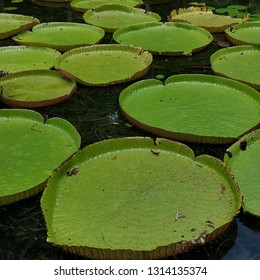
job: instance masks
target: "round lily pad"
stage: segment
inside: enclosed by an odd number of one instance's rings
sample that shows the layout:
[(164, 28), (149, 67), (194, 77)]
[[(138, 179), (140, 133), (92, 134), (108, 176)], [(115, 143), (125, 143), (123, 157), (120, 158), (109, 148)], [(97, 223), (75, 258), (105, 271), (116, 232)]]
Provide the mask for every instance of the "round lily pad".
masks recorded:
[(30, 31), (26, 31), (12, 38), (17, 44), (32, 46), (36, 46), (49, 47), (62, 52), (69, 50), (73, 48), (95, 44), (99, 42), (103, 38), (105, 34), (104, 30), (98, 27), (88, 25), (79, 23), (61, 22), (51, 22), (37, 25)]
[(123, 28), (118, 29), (113, 35), (113, 38), (116, 42), (126, 44), (138, 46), (155, 54), (170, 55), (187, 55), (192, 53), (203, 49), (209, 45), (213, 41), (213, 36), (207, 31), (203, 29), (196, 26), (180, 23), (169, 23), (153, 22), (151, 23), (147, 23), (137, 24)]
[(157, 22), (161, 20), (160, 16), (158, 14), (151, 12), (147, 12), (142, 9), (130, 7), (126, 5), (114, 4), (108, 4), (106, 5), (101, 5), (94, 9), (88, 10), (83, 16), (85, 22), (91, 24), (104, 28), (106, 32), (113, 32), (119, 28), (134, 24), (145, 22)]
[(243, 19), (235, 18), (228, 16), (222, 15), (218, 15), (214, 14), (211, 10), (209, 10), (205, 7), (202, 8), (198, 7), (191, 7), (191, 8), (175, 10), (172, 11), (169, 18), (169, 21), (174, 21), (187, 22), (204, 28), (210, 32), (213, 33), (224, 32), (225, 29), (232, 25), (240, 23), (246, 20), (248, 20), (247, 18)]
[(39, 20), (36, 18), (28, 16), (13, 14), (4, 13), (0, 13), (0, 39), (4, 39), (12, 36), (15, 35), (24, 30), (29, 29), (38, 24), (39, 24)]
[[(218, 144), (235, 142), (239, 137), (247, 131), (260, 125), (260, 96), (258, 92), (252, 88), (248, 86), (230, 79), (223, 78), (210, 75), (184, 74), (169, 77), (164, 84), (156, 79), (140, 81), (129, 86), (121, 92), (119, 99), (120, 108), (123, 114), (129, 122), (144, 130), (159, 136), (176, 140), (191, 142), (210, 143), (218, 143)], [(241, 116), (247, 116), (242, 119)]]
[(236, 184), (222, 162), (212, 157), (205, 155), (195, 158), (191, 149), (182, 144), (164, 139), (158, 139), (154, 141), (149, 138), (141, 138), (137, 137), (107, 140), (88, 146), (78, 153), (58, 171), (52, 174), (41, 200), (41, 206), (46, 222), (48, 234), (48, 241), (63, 247), (67, 251), (95, 259), (154, 259), (163, 258), (183, 252), (192, 246), (214, 239), (227, 228), (238, 212), (241, 206), (241, 196)]
[(70, 3), (71, 8), (76, 11), (81, 12), (85, 12), (90, 9), (94, 9), (101, 5), (107, 4), (109, 1), (109, 4), (123, 4), (132, 7), (138, 7), (142, 5), (143, 4), (142, 0), (108, 0), (110, 1), (104, 0), (75, 0)]
[(0, 79), (0, 83), (1, 93), (0, 97), (3, 102), (9, 105), (17, 107), (21, 107), (25, 108), (46, 106), (58, 103), (63, 101), (69, 98), (74, 91), (76, 87), (76, 82), (65, 78), (59, 73), (55, 71), (47, 70), (34, 70), (30, 71), (25, 71), (7, 75), (1, 78)]
[(86, 85), (95, 86), (95, 85), (102, 86), (113, 84), (121, 83), (134, 80), (139, 78), (146, 74), (149, 70), (152, 62), (152, 55), (148, 52), (136, 47), (124, 45), (105, 44), (103, 45), (98, 45), (74, 49), (60, 56), (55, 62), (54, 67), (64, 75), (77, 81), (82, 84)]
[(52, 68), (55, 60), (57, 58), (61, 55), (59, 52), (49, 48), (41, 47), (14, 46), (10, 46), (6, 47), (0, 47), (0, 72), (5, 73), (11, 73), (29, 70), (33, 70), (48, 69)]
[(216, 74), (228, 77), (242, 82), (247, 84), (259, 90), (260, 90), (260, 73), (259, 69), (260, 65), (260, 48), (255, 46), (236, 46), (218, 50), (210, 57), (211, 65), (212, 69)]
[(233, 44), (238, 45), (246, 45), (244, 44), (260, 46), (260, 22), (249, 22), (245, 23), (239, 24), (225, 30), (226, 35), (229, 41), (230, 40)]
[(230, 9), (235, 9), (240, 11), (241, 10), (247, 10), (247, 6), (241, 5), (228, 5), (227, 8)]
[(16, 109), (0, 109), (0, 128), (1, 140), (0, 144), (1, 156), (0, 160), (1, 164), (0, 175), (0, 205), (8, 204), (36, 194), (44, 188), (47, 180), (52, 171), (73, 154), (77, 151), (80, 145), (80, 136), (74, 127), (69, 123), (63, 119), (57, 118), (53, 118), (49, 119), (45, 122), (42, 116), (36, 112), (30, 110)]
[(260, 130), (257, 130), (250, 133), (242, 138), (234, 144), (227, 150), (224, 158), (224, 162), (229, 166), (233, 175), (234, 175), (243, 196), (243, 209), (247, 212), (260, 218), (260, 178), (259, 174), (260, 158)]

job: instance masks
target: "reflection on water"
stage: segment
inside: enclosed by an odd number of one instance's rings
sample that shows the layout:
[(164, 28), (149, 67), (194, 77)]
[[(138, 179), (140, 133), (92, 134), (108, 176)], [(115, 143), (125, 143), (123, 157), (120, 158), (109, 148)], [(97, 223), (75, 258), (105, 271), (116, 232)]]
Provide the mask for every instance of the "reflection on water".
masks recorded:
[[(86, 87), (79, 85), (75, 94), (68, 100), (62, 103), (44, 108), (37, 109), (45, 118), (58, 117), (64, 118), (71, 122), (78, 130), (82, 138), (82, 147), (95, 142), (105, 139), (130, 136), (144, 136), (149, 135), (127, 123), (119, 111), (118, 98), (121, 91), (130, 84), (124, 84), (107, 87)], [(21, 201), (8, 206), (0, 207), (0, 259), (67, 259), (76, 258), (47, 243), (45, 226), (39, 204), (41, 193), (38, 196)], [(176, 257), (178, 259), (260, 259), (260, 225), (254, 222), (255, 228), (251, 225), (246, 218), (242, 216), (234, 222), (229, 231), (215, 241), (205, 246), (201, 246), (187, 253)], [(189, 57), (155, 57), (150, 73), (143, 79), (154, 78), (158, 75), (164, 75), (164, 79), (172, 75), (183, 73), (190, 73), (211, 74), (209, 58), (211, 54), (228, 43), (222, 34), (215, 34), (213, 43), (206, 49)], [(9, 1), (0, 0), (0, 11), (3, 11), (4, 7), (13, 6), (19, 8), (12, 13), (19, 13), (36, 17), (42, 22), (55, 21), (64, 21), (83, 22), (82, 14), (72, 11), (69, 4), (51, 3), (25, 0), (21, 3), (14, 4)], [(172, 9), (187, 6), (188, 0), (160, 1), (150, 0), (145, 2), (145, 8), (161, 15), (164, 22)], [(188, 144), (194, 151), (196, 155), (206, 153), (222, 159), (227, 146), (223, 145)], [(248, 5), (248, 1), (215, 0), (211, 1), (202, 1), (211, 6), (221, 7), (230, 4), (241, 4)], [(255, 12), (260, 9), (256, 1), (250, 1), (249, 6)], [(11, 39), (0, 41), (0, 46), (14, 45)], [(112, 43), (112, 36), (107, 34), (101, 43)], [(153, 4), (158, 1), (161, 4)]]

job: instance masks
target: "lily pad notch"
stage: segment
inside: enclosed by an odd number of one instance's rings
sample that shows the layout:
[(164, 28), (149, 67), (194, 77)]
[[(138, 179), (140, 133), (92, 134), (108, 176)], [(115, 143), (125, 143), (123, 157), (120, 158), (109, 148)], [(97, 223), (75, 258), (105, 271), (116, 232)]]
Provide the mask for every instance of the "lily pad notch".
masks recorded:
[[(260, 96), (258, 92), (252, 88), (248, 86), (230, 79), (210, 75), (188, 74), (182, 74), (169, 77), (164, 84), (160, 81), (154, 79), (139, 81), (129, 86), (120, 93), (119, 100), (119, 104), (121, 112), (128, 121), (134, 125), (154, 135), (179, 141), (203, 143), (220, 144), (234, 143), (238, 139), (248, 132), (260, 126)], [(241, 120), (241, 114), (247, 115), (247, 118)]]

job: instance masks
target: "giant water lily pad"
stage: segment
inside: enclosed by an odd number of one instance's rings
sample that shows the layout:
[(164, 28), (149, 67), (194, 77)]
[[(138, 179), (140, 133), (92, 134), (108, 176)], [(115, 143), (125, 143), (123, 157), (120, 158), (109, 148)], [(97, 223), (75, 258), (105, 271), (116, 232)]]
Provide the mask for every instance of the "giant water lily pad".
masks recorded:
[(32, 28), (33, 26), (38, 24), (39, 20), (33, 17), (21, 15), (2, 13), (0, 13), (0, 39), (4, 39), (12, 36), (24, 30)]
[(32, 46), (36, 46), (49, 47), (63, 52), (73, 48), (89, 45), (96, 44), (102, 39), (105, 34), (104, 30), (98, 27), (88, 25), (79, 23), (59, 22), (51, 22), (37, 25), (31, 31), (27, 31), (17, 35), (12, 39), (18, 44)]
[(1, 165), (0, 172), (0, 205), (11, 203), (33, 195), (37, 193), (44, 188), (46, 182), (51, 172), (55, 169), (70, 156), (77, 151), (80, 145), (80, 137), (76, 130), (71, 124), (64, 120), (59, 118), (53, 118), (49, 119), (45, 122), (41, 115), (31, 110), (13, 109), (1, 109), (0, 114), (0, 133), (1, 137), (0, 146), (1, 154), (0, 161)]
[[(173, 76), (167, 79), (164, 86), (159, 80), (149, 80), (141, 81), (131, 85), (122, 91), (119, 99), (120, 107), (125, 117), (133, 124), (151, 133), (167, 138), (184, 141), (210, 143), (229, 143), (234, 141), (247, 131), (260, 125), (260, 96), (257, 91), (241, 83), (229, 79), (208, 75), (197, 75), (188, 74)], [(242, 119), (241, 116), (247, 116)]]
[(75, 0), (70, 3), (71, 8), (76, 11), (81, 12), (85, 12), (90, 9), (94, 9), (101, 5), (108, 4), (109, 1), (109, 4), (123, 4), (132, 7), (138, 7), (142, 5), (143, 4), (142, 0), (108, 0), (110, 1), (104, 0)]
[(47, 70), (34, 70), (30, 71), (25, 71), (7, 75), (1, 78), (0, 79), (0, 87), (1, 91), (0, 97), (3, 102), (9, 105), (17, 107), (21, 107), (25, 108), (46, 106), (58, 103), (63, 101), (69, 98), (74, 91), (76, 87), (76, 82), (65, 78), (59, 73), (55, 71)]
[(243, 197), (243, 207), (245, 211), (258, 217), (260, 217), (260, 175), (259, 171), (260, 161), (260, 130), (257, 130), (245, 136), (229, 148), (226, 153), (224, 159), (225, 162), (231, 169), (232, 174), (235, 176), (235, 180), (237, 181), (242, 193)]
[(210, 57), (211, 65), (212, 69), (216, 74), (225, 76), (245, 83), (259, 90), (260, 90), (260, 48), (255, 46), (236, 46), (231, 48), (222, 49), (216, 52)]
[(225, 30), (225, 32), (227, 37), (233, 44), (238, 45), (242, 45), (246, 44), (260, 46), (260, 22), (249, 22), (245, 23), (239, 24)]
[(220, 32), (222, 32), (228, 27), (245, 21), (249, 19), (247, 17), (243, 19), (237, 18), (233, 18), (229, 16), (219, 15), (213, 14), (213, 12), (209, 10), (208, 11), (206, 7), (192, 7), (185, 9), (173, 10), (170, 15), (169, 18), (170, 21), (178, 21), (187, 22), (204, 28), (210, 32), (213, 33)]
[(118, 29), (113, 35), (113, 39), (119, 43), (120, 43), (138, 46), (155, 54), (172, 55), (190, 54), (197, 51), (201, 50), (210, 44), (213, 40), (213, 36), (207, 31), (203, 29), (196, 26), (179, 23), (168, 23), (154, 22), (152, 23), (146, 23), (138, 24), (123, 28)]
[(98, 45), (74, 49), (60, 56), (55, 62), (55, 68), (67, 77), (75, 79), (80, 83), (87, 85), (97, 85), (101, 86), (131, 81), (139, 78), (148, 72), (152, 61), (152, 56), (150, 53), (139, 48), (125, 45), (117, 45), (109, 44), (107, 45)]
[(102, 5), (94, 9), (89, 10), (85, 13), (83, 17), (86, 23), (92, 24), (100, 27), (104, 28), (106, 32), (113, 32), (119, 28), (134, 24), (145, 22), (157, 22), (161, 20), (160, 16), (158, 14), (151, 12), (147, 12), (142, 9), (130, 7), (126, 5), (112, 4), (108, 4), (106, 5)]
[(48, 241), (61, 246), (67, 251), (85, 256), (94, 259), (157, 259), (177, 254), (186, 250), (195, 244), (200, 244), (215, 238), (226, 229), (240, 209), (241, 203), (241, 195), (231, 176), (221, 161), (206, 155), (195, 158), (191, 149), (182, 144), (164, 139), (157, 139), (155, 142), (149, 138), (138, 138), (129, 138), (108, 140), (91, 145), (76, 154), (73, 159), (52, 175), (44, 192), (41, 203), (48, 231)]
[(55, 60), (57, 58), (61, 55), (59, 52), (49, 48), (41, 47), (14, 46), (10, 46), (6, 47), (0, 47), (0, 72), (5, 73), (11, 73), (29, 70), (33, 70), (48, 69), (52, 68)]

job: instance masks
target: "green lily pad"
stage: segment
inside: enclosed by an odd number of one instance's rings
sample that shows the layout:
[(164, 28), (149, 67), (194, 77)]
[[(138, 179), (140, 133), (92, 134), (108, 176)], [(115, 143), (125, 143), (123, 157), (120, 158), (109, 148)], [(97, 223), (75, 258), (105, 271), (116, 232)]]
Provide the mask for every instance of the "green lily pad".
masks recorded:
[(215, 12), (220, 14), (229, 13), (227, 12), (231, 9), (225, 8), (219, 8), (215, 9)]
[(244, 44), (260, 46), (260, 22), (249, 22), (245, 23), (239, 24), (225, 30), (226, 35), (229, 41), (230, 40), (233, 44), (238, 45), (246, 45)]
[(243, 209), (247, 212), (256, 216), (260, 219), (260, 178), (259, 174), (260, 158), (259, 156), (260, 152), (260, 130), (257, 130), (247, 135), (242, 138), (237, 142), (230, 147), (227, 151), (224, 158), (224, 162), (230, 167), (232, 173), (235, 177), (235, 179), (238, 183), (240, 189), (243, 196)]
[(0, 13), (0, 39), (4, 39), (12, 36), (15, 35), (24, 30), (29, 29), (38, 24), (39, 24), (39, 20), (33, 17), (21, 15), (4, 13)]
[(62, 52), (67, 51), (73, 48), (95, 44), (99, 42), (103, 38), (105, 34), (104, 30), (98, 27), (88, 25), (79, 23), (61, 22), (51, 22), (37, 25), (30, 31), (26, 31), (12, 38), (17, 44), (32, 46), (36, 46), (49, 47)]
[(88, 146), (78, 153), (58, 171), (52, 174), (41, 200), (41, 206), (46, 222), (48, 234), (48, 241), (63, 247), (67, 251), (95, 259), (155, 259), (162, 258), (185, 251), (190, 247), (214, 239), (225, 230), (238, 212), (241, 206), (241, 195), (231, 176), (221, 161), (206, 155), (195, 158), (191, 149), (182, 144), (164, 139), (156, 139), (155, 143), (151, 138), (140, 138), (136, 137), (108, 140)]
[[(241, 83), (229, 79), (208, 75), (196, 75), (188, 74), (184, 75), (178, 75), (169, 77), (164, 84), (156, 79), (140, 81), (129, 86), (121, 92), (119, 99), (120, 108), (123, 114), (129, 122), (142, 129), (156, 135), (163, 137), (182, 141), (208, 143), (230, 143), (234, 142), (247, 131), (260, 125), (260, 96), (258, 92), (252, 88)], [(241, 116), (247, 116), (242, 119)]]
[(55, 62), (54, 67), (64, 75), (69, 78), (74, 79), (80, 83), (85, 85), (96, 86), (102, 86), (126, 82), (135, 80), (145, 75), (149, 71), (152, 60), (152, 55), (148, 52), (136, 47), (124, 45), (105, 44), (103, 45), (98, 45), (74, 49), (60, 56)]
[(126, 5), (112, 4), (102, 5), (94, 9), (88, 10), (83, 16), (85, 22), (91, 24), (104, 28), (106, 32), (113, 32), (119, 28), (134, 24), (145, 22), (157, 22), (161, 20), (160, 16), (158, 14), (151, 12), (147, 12), (142, 9), (130, 7)]
[(81, 12), (85, 12), (90, 9), (94, 9), (101, 5), (108, 4), (109, 1), (109, 4), (123, 4), (132, 7), (138, 7), (142, 5), (143, 4), (142, 0), (108, 0), (110, 1), (104, 0), (75, 0), (70, 3), (71, 8), (76, 11)]
[(10, 46), (6, 47), (0, 47), (0, 72), (5, 73), (11, 73), (29, 70), (33, 70), (48, 69), (52, 68), (55, 60), (57, 58), (61, 55), (59, 52), (49, 48), (39, 47), (15, 46)]
[(113, 35), (113, 38), (116, 42), (126, 44), (137, 46), (149, 51), (154, 54), (171, 55), (189, 55), (194, 52), (199, 51), (203, 49), (209, 45), (213, 41), (213, 36), (207, 31), (203, 29), (196, 26), (179, 23), (168, 23), (154, 22), (152, 23), (147, 23), (137, 24), (127, 27), (118, 29)]
[(205, 7), (201, 8), (197, 7), (196, 8), (192, 7), (191, 8), (183, 9), (179, 9), (178, 11), (174, 10), (170, 13), (169, 21), (176, 21), (185, 22), (199, 26), (204, 28), (210, 32), (213, 33), (224, 32), (224, 30), (228, 27), (242, 22), (248, 20), (248, 18), (243, 19), (233, 18), (229, 16), (219, 15), (214, 14), (211, 10), (209, 10)]
[(58, 103), (63, 101), (69, 98), (74, 91), (76, 87), (76, 82), (69, 80), (65, 78), (59, 73), (55, 71), (47, 70), (34, 70), (30, 71), (27, 71), (10, 74), (0, 78), (0, 87), (1, 91), (0, 97), (4, 103), (12, 106), (25, 108), (46, 106)]
[(212, 69), (216, 74), (228, 77), (242, 82), (247, 84), (259, 90), (260, 90), (260, 74), (259, 70), (260, 64), (260, 48), (255, 46), (237, 46), (219, 50), (210, 56), (211, 65)]
[(80, 145), (80, 136), (72, 125), (63, 119), (57, 118), (52, 118), (44, 122), (43, 117), (36, 112), (30, 110), (14, 109), (0, 109), (0, 128), (1, 140), (0, 144), (1, 156), (0, 160), (1, 164), (0, 175), (0, 205), (8, 204), (36, 194), (44, 188), (47, 180), (51, 172), (74, 153), (77, 151)]
[(247, 10), (247, 6), (241, 5), (228, 5), (227, 8), (230, 9), (235, 9), (240, 11), (243, 10)]
[(7, 12), (17, 10), (18, 8), (19, 7), (8, 6), (10, 7), (5, 7), (4, 6), (3, 11)]

